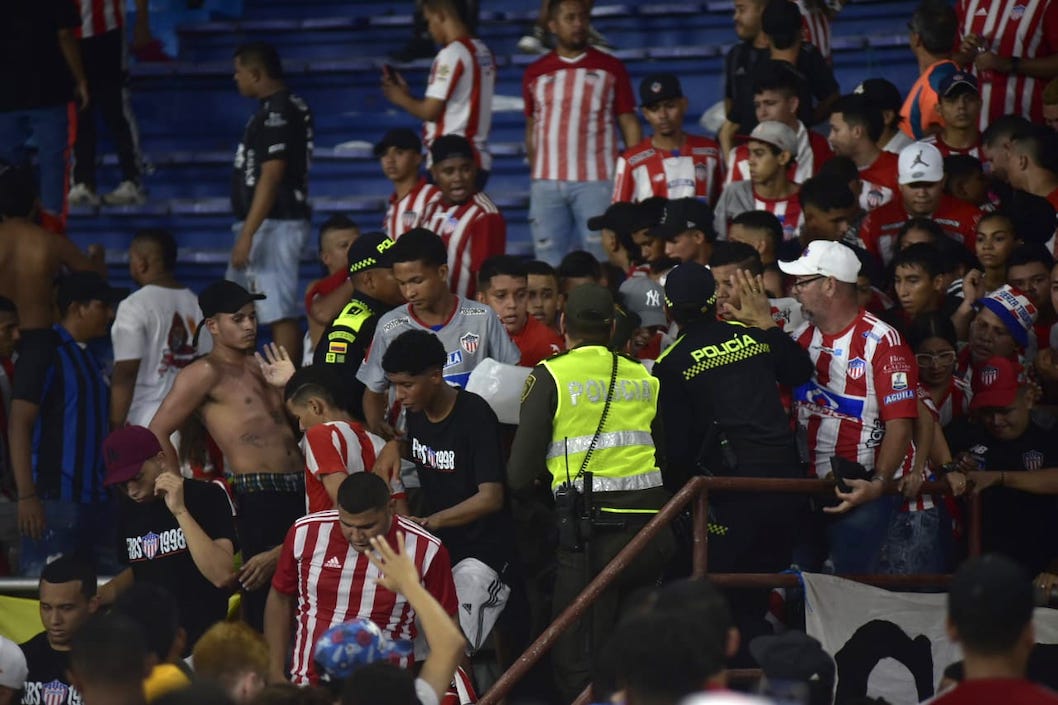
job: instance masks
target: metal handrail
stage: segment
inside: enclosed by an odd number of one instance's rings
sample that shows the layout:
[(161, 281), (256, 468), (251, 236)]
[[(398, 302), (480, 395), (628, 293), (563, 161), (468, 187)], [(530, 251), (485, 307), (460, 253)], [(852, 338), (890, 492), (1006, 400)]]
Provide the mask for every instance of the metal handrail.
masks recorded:
[[(718, 477), (693, 477), (632, 539), (601, 571), (506, 671), (479, 700), (479, 705), (498, 705), (512, 689), (554, 644), (558, 637), (586, 612), (598, 597), (663, 528), (667, 527), (691, 501), (695, 501), (693, 520), (693, 578), (702, 579), (707, 575), (708, 549), (708, 496), (710, 490), (742, 492), (769, 492), (807, 494), (822, 494), (831, 492), (835, 484), (833, 480)], [(731, 587), (772, 587), (797, 585), (798, 577), (790, 574), (735, 574), (729, 573), (708, 576), (717, 585)], [(884, 587), (907, 587), (917, 585), (946, 585), (951, 577), (947, 575), (898, 576), (874, 575), (846, 575), (848, 579)], [(970, 531), (970, 555), (980, 554), (980, 502), (971, 494)], [(951, 494), (951, 488), (945, 482), (924, 482), (920, 494)], [(900, 492), (896, 482), (889, 481), (883, 490), (885, 494), (896, 494)], [(590, 686), (577, 699), (576, 704), (589, 702)]]

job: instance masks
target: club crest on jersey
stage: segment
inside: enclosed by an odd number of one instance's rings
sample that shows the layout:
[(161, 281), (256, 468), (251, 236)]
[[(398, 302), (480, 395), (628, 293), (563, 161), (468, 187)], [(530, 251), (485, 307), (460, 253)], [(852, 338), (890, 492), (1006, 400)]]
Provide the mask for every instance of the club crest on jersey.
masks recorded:
[(467, 333), (459, 339), (461, 347), (469, 354), (473, 355), (477, 350), (479, 346), (480, 336), (472, 333)]
[(63, 705), (66, 701), (69, 687), (57, 679), (43, 685), (42, 692), (42, 699), (45, 705)]
[(891, 385), (893, 390), (896, 391), (904, 390), (908, 388), (908, 384), (907, 373), (901, 371), (892, 373), (891, 378)]
[(848, 377), (853, 380), (860, 380), (865, 374), (867, 365), (864, 359), (858, 357), (849, 361), (847, 371)]
[(980, 378), (984, 386), (990, 386), (997, 381), (999, 372), (998, 369), (992, 366), (989, 366), (982, 369)]
[(401, 214), (401, 222), (403, 227), (408, 229), (413, 228), (417, 220), (418, 216), (417, 212), (409, 210)]
[(457, 228), (459, 224), (459, 218), (454, 215), (450, 215), (445, 221), (442, 230), (442, 235), (451, 235)]
[(1026, 470), (1037, 470), (1042, 467), (1044, 458), (1043, 453), (1039, 451), (1032, 450), (1024, 453), (1022, 457), (1023, 464)]
[(697, 181), (703, 181), (703, 182), (708, 180), (708, 173), (707, 168), (705, 164), (698, 163), (694, 165), (695, 173), (695, 177)]
[(1018, 21), (1023, 17), (1026, 8), (1022, 5), (1015, 5), (1010, 12), (1010, 16), (1011, 20)]
[(142, 543), (144, 554), (148, 559), (153, 559), (157, 554), (159, 548), (160, 540), (159, 535), (153, 532), (151, 532), (143, 536)]
[(884, 194), (876, 188), (871, 188), (867, 194), (868, 209), (873, 209), (879, 207), (884, 202)]

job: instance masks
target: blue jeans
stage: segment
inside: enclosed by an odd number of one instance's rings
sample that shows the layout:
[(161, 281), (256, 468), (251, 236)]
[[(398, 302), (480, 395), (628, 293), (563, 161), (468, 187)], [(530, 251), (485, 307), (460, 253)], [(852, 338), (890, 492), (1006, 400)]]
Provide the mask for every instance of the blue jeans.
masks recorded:
[(45, 530), (40, 540), (23, 537), (21, 545), (20, 572), (23, 577), (38, 578), (42, 570), (50, 561), (67, 554), (78, 553), (95, 559), (97, 575), (115, 575), (124, 568), (117, 562), (116, 547), (116, 520), (114, 503), (84, 504), (58, 500), (44, 500)]
[(848, 512), (833, 519), (826, 530), (830, 556), (836, 574), (867, 574), (877, 572), (882, 547), (888, 535), (890, 522), (902, 498), (896, 496), (887, 495), (854, 508)]
[(951, 542), (945, 540), (945, 534), (950, 535), (950, 521), (942, 507), (935, 506), (925, 510), (910, 512), (898, 512), (893, 514), (879, 567), (882, 573), (901, 575), (920, 574), (940, 574), (946, 572), (948, 568), (946, 545)]
[(601, 245), (601, 232), (588, 230), (587, 219), (603, 214), (610, 204), (612, 193), (612, 181), (589, 181), (585, 182), (542, 180), (534, 180), (531, 184), (529, 218), (536, 258), (557, 267), (563, 257), (572, 250), (581, 249), (588, 251), (601, 261), (607, 259)]
[(50, 107), (4, 112), (0, 112), (0, 159), (13, 164), (21, 163), (27, 159), (27, 144), (32, 137), (36, 145), (40, 172), (40, 197), (43, 208), (51, 214), (58, 216), (63, 215), (68, 186), (68, 169), (72, 145), (69, 124), (68, 106), (64, 104)]

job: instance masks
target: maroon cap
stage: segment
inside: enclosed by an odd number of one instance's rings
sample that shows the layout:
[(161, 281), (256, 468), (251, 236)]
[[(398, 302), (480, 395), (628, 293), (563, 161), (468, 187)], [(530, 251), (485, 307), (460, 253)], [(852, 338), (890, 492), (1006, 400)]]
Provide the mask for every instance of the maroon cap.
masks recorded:
[(106, 467), (104, 486), (111, 486), (129, 481), (138, 475), (144, 462), (158, 455), (162, 450), (160, 443), (154, 434), (143, 426), (128, 426), (115, 431), (104, 440), (102, 448)]
[(1006, 358), (994, 356), (975, 369), (972, 378), (972, 389), (973, 395), (969, 407), (974, 410), (986, 408), (1004, 408), (1013, 405), (1022, 381), (1022, 366), (1018, 363)]

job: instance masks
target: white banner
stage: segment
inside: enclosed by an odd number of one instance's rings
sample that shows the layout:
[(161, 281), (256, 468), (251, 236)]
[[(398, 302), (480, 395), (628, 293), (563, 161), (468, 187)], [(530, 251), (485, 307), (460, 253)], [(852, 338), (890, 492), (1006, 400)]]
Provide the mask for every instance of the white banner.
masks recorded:
[[(947, 593), (905, 593), (893, 592), (832, 576), (804, 573), (807, 633), (820, 641), (824, 649), (835, 658), (838, 671), (837, 702), (856, 696), (882, 697), (894, 705), (913, 705), (932, 696), (945, 668), (962, 657), (960, 647), (949, 640), (946, 629)], [(1043, 644), (1058, 644), (1058, 610), (1037, 608), (1034, 619), (1037, 642)]]

